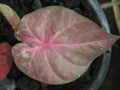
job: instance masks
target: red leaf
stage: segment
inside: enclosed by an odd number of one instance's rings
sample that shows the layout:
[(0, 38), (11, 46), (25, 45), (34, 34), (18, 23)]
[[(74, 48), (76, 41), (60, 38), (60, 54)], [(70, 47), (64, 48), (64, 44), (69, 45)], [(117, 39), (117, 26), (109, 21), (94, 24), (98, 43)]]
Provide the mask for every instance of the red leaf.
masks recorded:
[(1, 43), (0, 46), (0, 80), (4, 79), (9, 71), (10, 71), (11, 66), (12, 62), (11, 51), (11, 46), (7, 43)]
[(109, 34), (105, 32), (93, 22), (86, 18), (78, 14), (73, 11), (66, 8), (51, 6), (53, 7), (48, 7), (38, 10), (23, 17), (17, 29), (15, 34), (17, 38), (21, 40), (22, 42), (13, 47), (12, 51), (15, 62), (19, 69), (32, 78), (45, 83), (52, 84), (58, 84), (67, 83), (76, 79), (80, 77), (88, 68), (93, 60), (97, 57), (104, 53), (119, 37), (114, 35)]

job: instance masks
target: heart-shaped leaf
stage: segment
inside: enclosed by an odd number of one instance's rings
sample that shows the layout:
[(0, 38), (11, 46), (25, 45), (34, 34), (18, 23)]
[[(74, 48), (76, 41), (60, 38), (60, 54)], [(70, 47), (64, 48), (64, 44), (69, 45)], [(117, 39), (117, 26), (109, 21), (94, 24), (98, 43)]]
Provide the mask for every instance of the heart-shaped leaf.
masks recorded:
[(14, 60), (19, 69), (32, 78), (45, 83), (52, 84), (61, 84), (70, 82), (78, 78), (87, 70), (91, 63), (94, 59), (102, 54), (119, 38), (118, 36), (109, 34), (105, 32), (98, 26), (93, 22), (86, 18), (69, 9), (61, 7), (55, 6), (51, 6), (36, 11), (25, 16), (24, 16), (19, 25), (15, 33), (16, 38), (17, 38), (23, 42), (14, 46), (12, 50)]
[(16, 28), (20, 20), (19, 16), (17, 14), (12, 8), (7, 5), (0, 3), (0, 13), (2, 13), (8, 21), (14, 30)]
[(9, 71), (10, 71), (12, 63), (11, 49), (11, 46), (7, 43), (1, 43), (0, 46), (0, 80), (3, 80), (6, 76)]

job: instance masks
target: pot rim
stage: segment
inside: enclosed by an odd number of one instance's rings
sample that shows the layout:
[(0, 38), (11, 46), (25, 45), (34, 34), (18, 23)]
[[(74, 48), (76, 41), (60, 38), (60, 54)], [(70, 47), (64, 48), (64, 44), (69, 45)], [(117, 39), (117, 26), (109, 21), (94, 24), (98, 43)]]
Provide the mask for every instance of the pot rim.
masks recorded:
[[(108, 70), (110, 62), (111, 56), (112, 48), (110, 48), (105, 52), (107, 53), (104, 53), (100, 68), (95, 79), (92, 83), (88, 88), (88, 90), (98, 90), (100, 87), (103, 81), (104, 80)], [(93, 10), (97, 17), (99, 21), (100, 26), (102, 27), (105, 32), (110, 33), (109, 25), (103, 10), (102, 9), (100, 5), (97, 0), (82, 0), (82, 2), (85, 6), (87, 2), (89, 5), (87, 7), (89, 6)]]

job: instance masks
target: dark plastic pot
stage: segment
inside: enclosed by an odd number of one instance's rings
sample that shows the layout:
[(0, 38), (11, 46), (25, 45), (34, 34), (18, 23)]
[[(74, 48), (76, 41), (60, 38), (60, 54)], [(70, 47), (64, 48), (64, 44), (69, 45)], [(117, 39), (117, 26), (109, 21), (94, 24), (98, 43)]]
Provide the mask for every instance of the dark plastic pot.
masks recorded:
[[(11, 76), (13, 77), (11, 72), (10, 72), (10, 74), (8, 75), (8, 78), (10, 78), (10, 79), (15, 79), (15, 83), (16, 83), (16, 85), (20, 86), (18, 85), (18, 78), (20, 80), (22, 78), (23, 79), (24, 78), (23, 82), (22, 82), (22, 84), (25, 84), (25, 81), (29, 82), (29, 84), (26, 84), (26, 86), (23, 87), (23, 89), (20, 89), (18, 86), (16, 90), (98, 90), (102, 83), (105, 77), (109, 67), (110, 59), (111, 58), (111, 48), (105, 53), (96, 59), (92, 64), (88, 70), (87, 71), (82, 77), (77, 80), (68, 84), (65, 84), (65, 85), (48, 85), (48, 84), (43, 84), (43, 83), (40, 83), (36, 81), (31, 79), (23, 74), (21, 74), (19, 78), (17, 77), (17, 79), (14, 78), (11, 78)], [(91, 13), (91, 17), (90, 17), (93, 20), (103, 28), (103, 30), (105, 30), (106, 32), (110, 33), (109, 26), (108, 26), (108, 23), (104, 14), (104, 12), (102, 10), (98, 2), (97, 2), (97, 0), (80, 0), (80, 3), (81, 5), (78, 5), (78, 7), (76, 10), (77, 11), (77, 9), (79, 9), (79, 6), (81, 6), (83, 8), (83, 11), (84, 11), (84, 8), (87, 9), (88, 12), (86, 13), (86, 16), (87, 16), (87, 14)], [(24, 5), (22, 3), (20, 3), (22, 7), (26, 8), (24, 10), (17, 11), (17, 8), (15, 8), (17, 13), (22, 17), (24, 14), (31, 12), (32, 10), (34, 10), (35, 8), (33, 9), (32, 8), (29, 3), (26, 3), (26, 7), (29, 4), (29, 6), (28, 6), (28, 11), (27, 11), (27, 8), (24, 7)], [(57, 2), (57, 3), (53, 2), (51, 4), (48, 3), (43, 5), (43, 6), (53, 5), (54, 4), (54, 5), (61, 5), (61, 6), (65, 6), (64, 3), (61, 3), (60, 4)], [(40, 2), (39, 2), (40, 0), (35, 0), (37, 3), (33, 3), (36, 4), (37, 7), (36, 8), (42, 7), (40, 6)], [(37, 86), (39, 85), (39, 89), (32, 89), (32, 88), (29, 89), (25, 89), (30, 87), (32, 87), (32, 85), (33, 85), (33, 87), (36, 87), (35, 85), (37, 85)], [(71, 6), (71, 8), (73, 9), (73, 6), (68, 3), (69, 4), (68, 6)], [(45, 1), (45, 0), (41, 0), (41, 3), (42, 1)], [(29, 82), (30, 80), (32, 83)], [(71, 0), (71, 1), (74, 1), (74, 0)], [(23, 12), (20, 12), (20, 11), (23, 11)], [(26, 2), (28, 1), (26, 0)], [(50, 0), (48, 0), (49, 2)], [(63, 0), (64, 2), (65, 0)], [(77, 0), (75, 0), (76, 2)], [(83, 5), (83, 7), (81, 5)], [(17, 5), (16, 7), (18, 7)], [(81, 12), (79, 12), (81, 14)], [(67, 5), (66, 5), (67, 8)], [(32, 5), (34, 5), (32, 4)], [(24, 11), (25, 10), (25, 12)], [(83, 15), (85, 15), (83, 14)], [(17, 0), (16, 0), (17, 1)], [(28, 0), (29, 1), (29, 0)], [(47, 1), (47, 0), (46, 0)], [(52, 0), (53, 1), (53, 0)], [(55, 1), (55, 0), (54, 0)], [(57, 0), (56, 0), (57, 1)], [(43, 4), (43, 3), (42, 4)], [(82, 4), (81, 3), (82, 3)], [(19, 9), (18, 9), (19, 10)], [(12, 70), (11, 71), (12, 71)], [(15, 77), (15, 76), (14, 76)], [(34, 85), (33, 85), (34, 84)], [(1, 86), (0, 87), (1, 87)], [(7, 89), (6, 90), (7, 90)]]

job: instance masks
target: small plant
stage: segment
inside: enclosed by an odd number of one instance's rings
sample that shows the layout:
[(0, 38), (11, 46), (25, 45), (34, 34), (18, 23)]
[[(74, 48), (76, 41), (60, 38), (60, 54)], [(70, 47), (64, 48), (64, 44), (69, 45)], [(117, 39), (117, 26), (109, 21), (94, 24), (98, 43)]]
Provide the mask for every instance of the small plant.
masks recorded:
[[(0, 43), (0, 80), (3, 80), (7, 75), (11, 68), (12, 64), (12, 58), (11, 51), (11, 47), (8, 43), (4, 42), (2, 43)], [(2, 13), (6, 18), (12, 27), (14, 29), (15, 29), (17, 25), (20, 20), (20, 19), (14, 10), (13, 10), (8, 6), (0, 3), (0, 13)]]
[[(19, 18), (15, 20), (15, 17), (19, 17), (15, 14), (12, 14), (14, 19), (15, 24), (12, 24), (10, 19), (7, 19), (12, 26), (15, 31), (15, 36), (19, 41), (20, 39), (21, 43), (19, 43), (12, 47), (12, 55), (14, 59), (14, 61), (20, 70), (27, 75), (32, 78), (39, 81), (50, 84), (62, 84), (70, 82), (75, 80), (79, 78), (89, 67), (95, 58), (99, 56), (105, 52), (115, 41), (119, 39), (119, 36), (109, 34), (105, 32), (97, 25), (93, 22), (86, 18), (67, 8), (58, 6), (51, 6), (40, 9), (39, 9), (31, 13), (26, 15), (19, 21)], [(6, 12), (2, 14), (5, 16)], [(9, 8), (7, 7), (9, 6), (5, 7), (3, 8)], [(13, 13), (13, 11), (10, 12)]]

